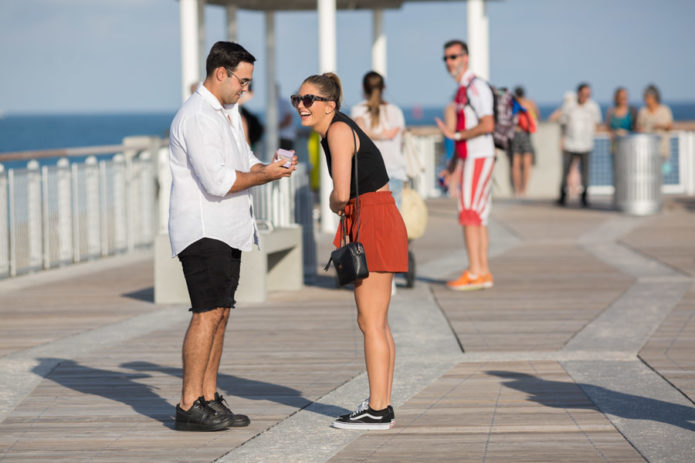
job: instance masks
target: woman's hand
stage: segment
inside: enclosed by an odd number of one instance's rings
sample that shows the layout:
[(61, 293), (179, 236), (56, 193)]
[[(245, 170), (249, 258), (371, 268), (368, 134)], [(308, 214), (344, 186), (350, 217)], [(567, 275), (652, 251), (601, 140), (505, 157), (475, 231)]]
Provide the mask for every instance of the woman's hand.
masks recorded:
[(446, 138), (453, 139), (455, 138), (455, 134), (454, 131), (447, 127), (442, 120), (436, 117), (435, 120), (441, 132)]

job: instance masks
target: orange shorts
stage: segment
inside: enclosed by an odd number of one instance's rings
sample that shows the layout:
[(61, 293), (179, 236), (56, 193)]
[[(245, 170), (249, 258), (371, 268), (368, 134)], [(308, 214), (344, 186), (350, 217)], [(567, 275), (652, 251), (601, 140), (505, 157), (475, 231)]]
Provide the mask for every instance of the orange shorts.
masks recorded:
[[(359, 240), (364, 248), (369, 271), (399, 273), (408, 271), (408, 243), (405, 225), (390, 191), (361, 193), (359, 205)], [(357, 241), (357, 228), (354, 222), (356, 212), (355, 199), (351, 199), (345, 208), (345, 217), (347, 228), (347, 233), (351, 241)], [(336, 247), (340, 247), (340, 227), (339, 227), (333, 242)]]

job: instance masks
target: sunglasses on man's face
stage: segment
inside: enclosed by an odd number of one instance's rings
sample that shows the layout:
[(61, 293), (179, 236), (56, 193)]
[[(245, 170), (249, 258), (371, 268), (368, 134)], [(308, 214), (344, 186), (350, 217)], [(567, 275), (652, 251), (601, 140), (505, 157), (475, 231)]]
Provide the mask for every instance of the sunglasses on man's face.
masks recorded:
[(290, 97), (291, 103), (293, 107), (298, 108), (300, 101), (302, 102), (304, 107), (307, 108), (311, 107), (314, 101), (330, 101), (329, 99), (311, 94), (305, 95), (293, 95)]
[(442, 58), (444, 62), (451, 60), (454, 60), (464, 55), (462, 54), (453, 54), (451, 55), (446, 55)]

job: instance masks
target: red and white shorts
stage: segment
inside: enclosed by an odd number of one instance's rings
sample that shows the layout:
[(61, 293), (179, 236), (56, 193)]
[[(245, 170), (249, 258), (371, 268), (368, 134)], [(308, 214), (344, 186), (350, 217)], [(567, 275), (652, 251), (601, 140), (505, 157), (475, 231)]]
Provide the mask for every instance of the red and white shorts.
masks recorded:
[(475, 158), (471, 159), (470, 157), (462, 161), (462, 168), (460, 169), (458, 207), (459, 217), (459, 223), (462, 225), (486, 226), (491, 208), (492, 174), (495, 161), (494, 157)]

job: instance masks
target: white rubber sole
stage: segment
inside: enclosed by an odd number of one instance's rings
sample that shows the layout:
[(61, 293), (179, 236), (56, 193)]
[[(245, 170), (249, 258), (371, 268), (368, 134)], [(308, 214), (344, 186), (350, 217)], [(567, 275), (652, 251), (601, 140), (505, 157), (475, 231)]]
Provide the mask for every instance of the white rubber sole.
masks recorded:
[(339, 429), (367, 430), (386, 430), (390, 429), (394, 425), (391, 423), (346, 423), (337, 421), (332, 423), (332, 427)]

